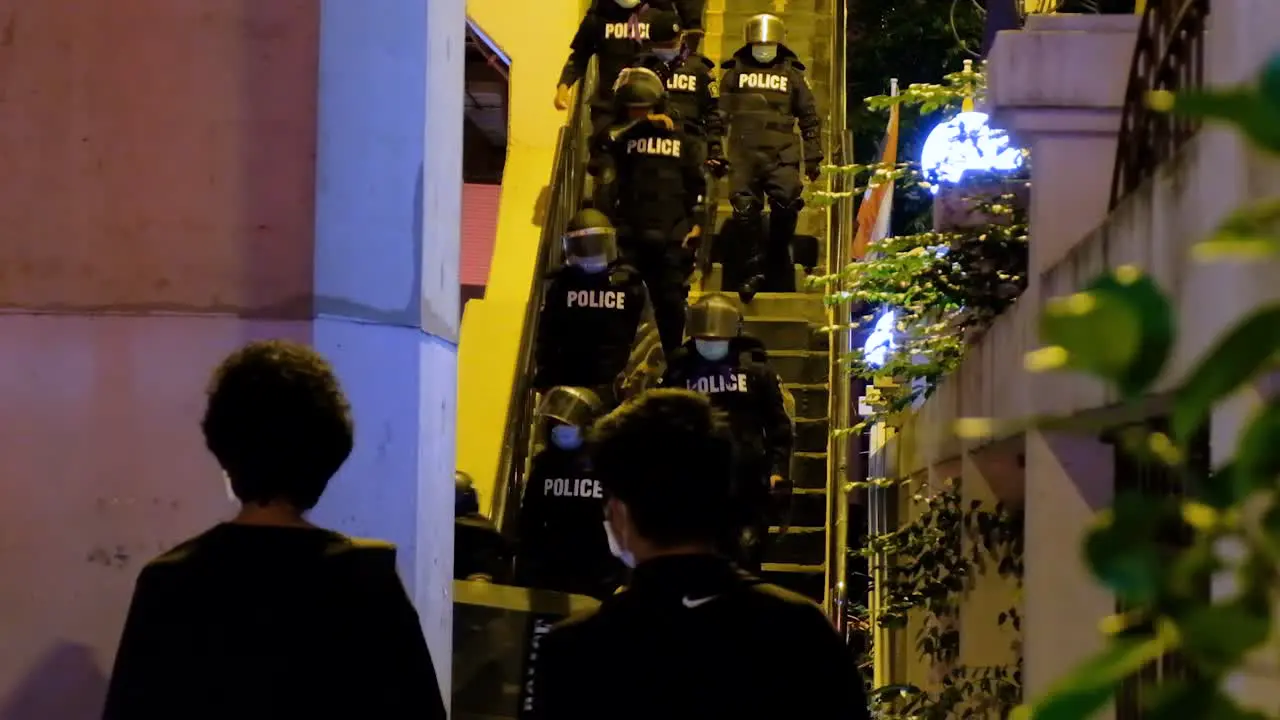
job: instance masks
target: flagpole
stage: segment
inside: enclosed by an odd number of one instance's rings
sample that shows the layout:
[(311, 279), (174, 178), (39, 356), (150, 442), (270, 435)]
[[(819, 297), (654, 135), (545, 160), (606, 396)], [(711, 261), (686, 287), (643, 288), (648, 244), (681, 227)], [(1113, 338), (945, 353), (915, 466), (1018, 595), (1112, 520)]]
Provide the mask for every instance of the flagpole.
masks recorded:
[[(884, 610), (884, 602), (888, 575), (886, 565), (888, 558), (887, 553), (879, 553), (871, 559), (872, 593), (868, 600), (869, 618), (868, 632), (871, 637), (873, 678), (876, 686), (881, 687), (890, 683), (892, 678), (893, 632), (879, 625), (877, 619)], [(888, 494), (899, 489), (873, 486), (867, 490), (868, 536), (880, 535), (892, 531), (888, 510)], [(869, 429), (868, 477), (881, 478), (888, 476), (888, 459), (885, 455), (888, 438), (887, 428), (883, 422), (876, 422)], [(859, 227), (859, 233), (866, 233), (867, 244), (875, 240), (876, 228), (882, 223), (879, 217), (882, 207), (872, 207), (873, 217)], [(899, 97), (899, 80), (891, 77), (889, 85), (889, 97)], [(863, 202), (882, 204), (870, 186)], [(895, 115), (899, 110), (896, 105), (890, 108), (889, 130), (893, 126)], [(881, 149), (881, 160), (883, 162), (886, 148)]]

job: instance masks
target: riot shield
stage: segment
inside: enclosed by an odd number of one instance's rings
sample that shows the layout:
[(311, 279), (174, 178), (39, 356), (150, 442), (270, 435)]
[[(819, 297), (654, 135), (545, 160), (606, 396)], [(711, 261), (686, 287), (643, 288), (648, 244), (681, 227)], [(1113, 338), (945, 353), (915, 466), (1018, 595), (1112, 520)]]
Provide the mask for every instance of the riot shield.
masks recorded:
[(457, 720), (516, 720), (526, 716), (536, 691), (532, 679), (538, 641), (554, 623), (574, 613), (586, 611), (598, 606), (598, 601), (588, 597), (480, 582), (454, 581), (454, 596), (452, 690), (452, 719)]

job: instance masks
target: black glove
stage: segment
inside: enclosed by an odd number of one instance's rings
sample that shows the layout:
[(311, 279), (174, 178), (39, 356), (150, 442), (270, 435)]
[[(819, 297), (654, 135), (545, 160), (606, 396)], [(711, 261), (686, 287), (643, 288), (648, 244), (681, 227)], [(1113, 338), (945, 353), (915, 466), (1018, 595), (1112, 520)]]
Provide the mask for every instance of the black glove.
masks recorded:
[(730, 167), (729, 161), (722, 157), (713, 157), (708, 159), (705, 163), (710, 173), (717, 179), (722, 179), (728, 174)]
[(821, 174), (821, 160), (805, 160), (805, 175), (809, 181), (816, 181)]

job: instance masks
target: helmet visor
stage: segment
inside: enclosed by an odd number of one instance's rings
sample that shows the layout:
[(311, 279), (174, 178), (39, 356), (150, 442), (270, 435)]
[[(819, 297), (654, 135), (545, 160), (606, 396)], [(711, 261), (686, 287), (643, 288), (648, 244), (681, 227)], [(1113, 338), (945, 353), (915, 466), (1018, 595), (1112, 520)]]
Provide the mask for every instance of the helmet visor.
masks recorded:
[(565, 261), (569, 263), (579, 260), (591, 258), (602, 258), (611, 263), (617, 256), (616, 234), (614, 229), (610, 227), (590, 227), (566, 232), (563, 238), (563, 246)]
[(546, 393), (537, 411), (540, 418), (545, 422), (551, 420), (585, 429), (594, 420), (600, 409), (600, 400), (591, 392), (583, 388), (555, 387)]

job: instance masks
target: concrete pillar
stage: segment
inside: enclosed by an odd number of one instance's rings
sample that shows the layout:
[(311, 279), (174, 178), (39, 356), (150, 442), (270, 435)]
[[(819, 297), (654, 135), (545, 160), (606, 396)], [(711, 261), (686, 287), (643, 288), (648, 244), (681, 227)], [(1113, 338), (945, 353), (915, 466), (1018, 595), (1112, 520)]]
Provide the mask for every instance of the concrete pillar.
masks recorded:
[[(1098, 511), (1111, 505), (1114, 489), (1113, 447), (1090, 437), (1032, 432), (1026, 438), (1025, 554), (1024, 558), (1023, 625), (1024, 694), (1029, 698), (1042, 696), (1053, 682), (1104, 647), (1105, 639), (1098, 628), (1100, 620), (1115, 613), (1115, 597), (1093, 579), (1079, 552), (1087, 529)], [(1102, 719), (1115, 716), (1108, 709)]]
[(1129, 67), (1140, 17), (1129, 15), (1031, 15), (1024, 29), (999, 32), (988, 61), (988, 98), (994, 126), (1008, 129), (1016, 143), (1031, 150), (1034, 159), (1030, 219), (1030, 297), (1034, 297), (1040, 274), (1063, 258), (1082, 237), (1100, 224), (1107, 215), (1116, 146), (1128, 73), (1119, 69)]
[[(421, 611), (443, 686), (448, 688), (452, 511), (453, 383), (458, 289), (456, 275), (463, 18), (462, 2), (397, 1), (223, 0), (207, 3), (0, 0), (0, 150), (8, 180), (0, 186), (0, 405), (6, 410), (0, 432), (0, 513), (0, 638), (0, 717), (12, 720), (96, 718), (134, 579), (145, 560), (233, 512), (213, 460), (204, 449), (198, 426), (207, 374), (225, 353), (251, 339), (283, 337), (312, 342), (333, 360), (354, 403), (357, 449), (314, 517), (347, 532), (387, 538), (401, 545), (401, 572)], [(434, 137), (424, 152), (424, 124)]]

